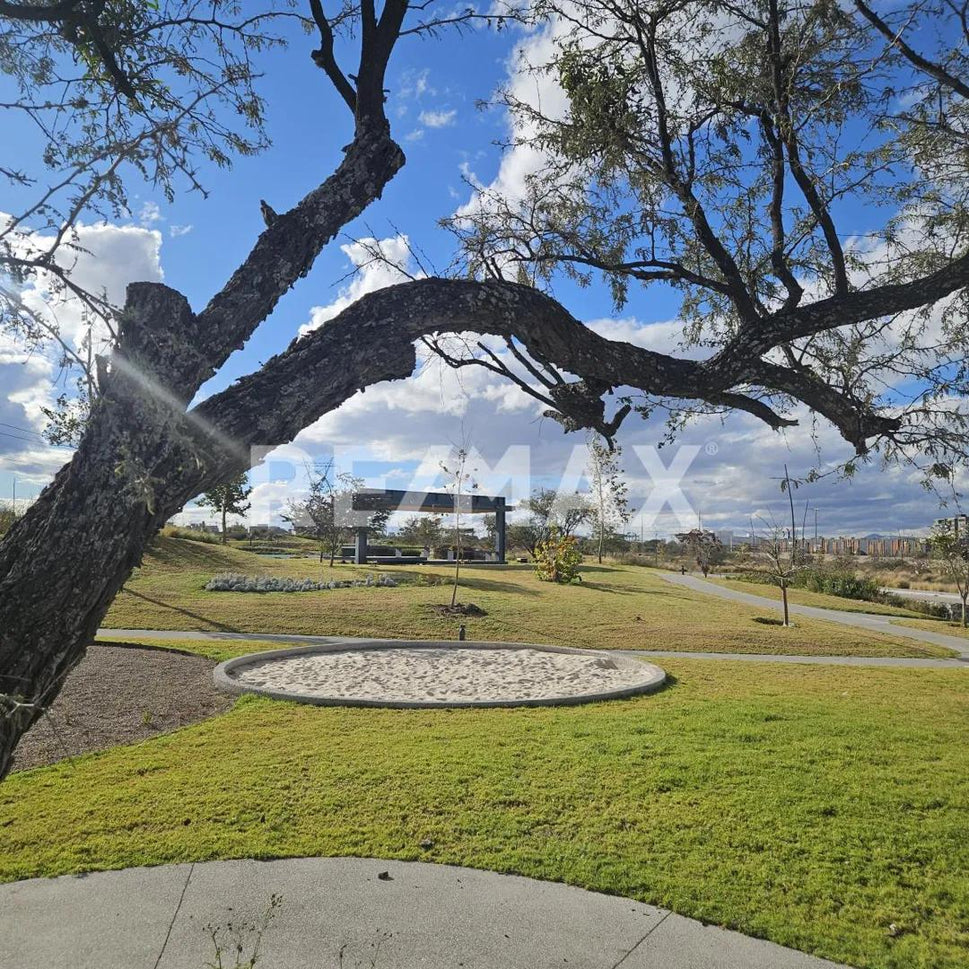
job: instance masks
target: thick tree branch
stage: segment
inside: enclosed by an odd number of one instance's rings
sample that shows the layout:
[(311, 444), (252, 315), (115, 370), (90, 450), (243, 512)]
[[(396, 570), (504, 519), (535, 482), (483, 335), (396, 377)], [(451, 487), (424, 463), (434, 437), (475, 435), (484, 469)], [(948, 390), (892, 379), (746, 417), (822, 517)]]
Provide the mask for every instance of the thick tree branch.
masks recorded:
[(927, 306), (969, 285), (969, 251), (935, 272), (903, 283), (894, 283), (831, 297), (770, 315), (754, 326), (743, 327), (729, 343), (706, 364), (712, 372), (719, 369), (729, 375), (742, 369), (743, 361), (755, 361), (774, 347), (841, 327), (876, 319)]
[(15, 20), (38, 23), (57, 23), (72, 15), (84, 0), (62, 0), (62, 2), (46, 5), (15, 4), (0, 0), (0, 15)]
[(545, 402), (550, 398), (566, 421), (598, 430), (607, 425), (600, 396), (615, 386), (631, 386), (651, 396), (695, 400), (742, 409), (777, 429), (795, 424), (740, 388), (754, 385), (802, 400), (826, 416), (859, 451), (865, 451), (867, 439), (890, 431), (898, 425), (824, 383), (809, 371), (778, 367), (756, 359), (737, 362), (733, 373), (710, 367), (709, 362), (680, 359), (623, 342), (603, 338), (577, 320), (553, 299), (532, 288), (511, 282), (480, 282), (430, 278), (392, 286), (366, 296), (268, 362), (263, 369), (202, 403), (192, 413), (193, 417), (243, 445), (282, 443), (371, 383), (408, 376), (415, 366), (414, 341), (445, 333), (474, 333), (516, 339), (530, 355), (581, 378), (532, 395)]

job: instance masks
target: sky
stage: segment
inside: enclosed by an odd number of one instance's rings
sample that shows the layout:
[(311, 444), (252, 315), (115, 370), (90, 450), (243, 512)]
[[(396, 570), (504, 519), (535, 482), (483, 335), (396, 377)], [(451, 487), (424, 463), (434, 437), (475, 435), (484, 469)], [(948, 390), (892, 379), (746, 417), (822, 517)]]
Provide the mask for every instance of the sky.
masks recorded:
[[(366, 239), (417, 273), (412, 250), (432, 272), (449, 266), (455, 242), (437, 221), (473, 203), (479, 185), (514, 192), (536, 161), (529, 149), (501, 150), (511, 122), (501, 107), (479, 107), (504, 83), (553, 111), (562, 92), (515, 70), (521, 46), (540, 57), (548, 36), (482, 28), (432, 39), (405, 38), (396, 51), (387, 77), (389, 119), (408, 162), (383, 195), (318, 260), (311, 274), (290, 292), (251, 340), (201, 392), (202, 397), (223, 388), (365, 293), (401, 280), (389, 266), (368, 264)], [(440, 465), (452, 447), (469, 446), (479, 491), (520, 501), (535, 486), (585, 491), (583, 435), (565, 434), (557, 423), (541, 416), (542, 405), (493, 374), (477, 368), (455, 372), (422, 355), (419, 371), (411, 380), (371, 387), (313, 425), (254, 470), (251, 521), (273, 521), (304, 485), (303, 465), (328, 454), (370, 486), (441, 488)], [(242, 260), (262, 229), (259, 199), (283, 212), (334, 170), (351, 135), (350, 115), (308, 56), (313, 40), (296, 33), (288, 51), (267, 54), (262, 92), (267, 100), (270, 149), (255, 158), (238, 159), (230, 170), (200, 170), (209, 196), (181, 191), (171, 204), (149, 186), (135, 184), (130, 215), (114, 222), (82, 225), (79, 234), (86, 250), (75, 269), (79, 281), (121, 303), (126, 283), (140, 279), (163, 280), (183, 293), (200, 310)], [(747, 415), (701, 419), (664, 448), (662, 418), (627, 418), (618, 437), (634, 515), (628, 529), (650, 539), (702, 524), (741, 532), (790, 514), (779, 484), (786, 467), (795, 479), (815, 468), (828, 472), (850, 457), (850, 449), (831, 428), (801, 410), (799, 426), (778, 434)], [(70, 450), (44, 444), (42, 407), (60, 392), (56, 362), (37, 354), (28, 357), (7, 338), (0, 338), (0, 498), (31, 499), (70, 456)], [(922, 530), (938, 516), (938, 503), (910, 468), (882, 468), (876, 460), (848, 481), (833, 474), (796, 489), (797, 516), (817, 517), (821, 534), (895, 534)], [(663, 288), (635, 291), (620, 317), (615, 314), (607, 286), (556, 286), (556, 295), (573, 314), (605, 336), (660, 350), (672, 350), (679, 335), (674, 298)], [(22, 139), (24, 166), (29, 168), (37, 142), (28, 131), (11, 127), (11, 136)], [(19, 199), (0, 187), (0, 213), (14, 211)], [(211, 519), (211, 513), (189, 507), (180, 521)], [(68, 308), (61, 312), (67, 333), (80, 322)], [(852, 231), (866, 230), (861, 213)]]

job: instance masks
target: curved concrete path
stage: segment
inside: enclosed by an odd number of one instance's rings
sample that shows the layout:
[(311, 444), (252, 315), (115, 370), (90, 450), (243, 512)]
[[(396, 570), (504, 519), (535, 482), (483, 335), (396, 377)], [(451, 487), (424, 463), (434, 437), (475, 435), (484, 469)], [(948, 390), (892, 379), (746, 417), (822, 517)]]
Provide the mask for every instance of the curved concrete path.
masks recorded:
[[(790, 603), (790, 613), (893, 636), (946, 647), (955, 651), (962, 657), (969, 658), (969, 639), (937, 633), (917, 628), (898, 625), (891, 622), (891, 617), (866, 613), (856, 613), (801, 605)], [(778, 600), (730, 589), (689, 575), (661, 572), (660, 576), (671, 584), (678, 585), (703, 593), (761, 608), (768, 608), (776, 612), (782, 611), (782, 603)]]
[[(865, 657), (852, 656), (800, 655), (710, 652), (642, 649), (644, 650), (618, 650), (622, 654), (647, 658), (680, 658), (725, 661), (769, 662), (850, 666), (928, 668), (966, 668), (969, 658)], [(307, 645), (365, 641), (355, 637), (334, 637), (291, 634), (129, 629), (98, 629), (98, 636), (123, 640), (155, 639), (170, 642), (174, 645), (181, 641), (201, 640), (266, 642), (268, 648), (272, 643), (302, 644)], [(765, 604), (774, 605), (773, 601), (764, 599)]]
[[(223, 929), (228, 967), (236, 964), (228, 925), (261, 924), (274, 894), (282, 899), (262, 937), (259, 969), (363, 969), (549, 969), (567, 966), (583, 969), (839, 969), (834, 963), (700, 923), (629, 899), (592, 893), (559, 884), (456, 867), (362, 859), (306, 858), (264, 862), (251, 860), (187, 864), (24, 881), (0, 886), (0, 965), (24, 969), (202, 969), (216, 960), (208, 926)], [(244, 957), (249, 955), (256, 935), (243, 931)]]

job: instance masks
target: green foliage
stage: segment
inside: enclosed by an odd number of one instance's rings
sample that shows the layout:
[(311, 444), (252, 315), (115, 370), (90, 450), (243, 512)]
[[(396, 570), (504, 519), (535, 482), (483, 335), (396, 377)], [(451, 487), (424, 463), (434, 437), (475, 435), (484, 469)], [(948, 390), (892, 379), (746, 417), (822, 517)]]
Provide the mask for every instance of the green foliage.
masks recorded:
[(196, 542), (211, 544), (221, 544), (221, 540), (219, 536), (210, 532), (202, 531), (203, 530), (171, 525), (166, 525), (161, 530), (160, 535), (166, 538), (181, 539)]
[[(897, 598), (881, 591), (879, 584), (874, 578), (859, 576), (853, 571), (839, 567), (827, 567), (823, 565), (814, 565), (797, 569), (786, 579), (788, 587), (805, 589), (812, 592), (854, 600), (859, 600), (887, 604), (897, 604)], [(742, 580), (763, 584), (780, 585), (780, 580), (773, 574), (761, 572), (748, 572), (742, 574)]]
[(721, 542), (715, 533), (697, 527), (688, 532), (675, 535), (677, 540), (687, 547), (705, 577), (713, 566), (722, 563), (725, 558), (725, 551)]
[(881, 602), (887, 601), (889, 597), (881, 591), (877, 581), (869, 577), (860, 577), (851, 571), (831, 570), (820, 567), (810, 567), (797, 571), (791, 584), (811, 591), (838, 596), (845, 598)]
[(227, 541), (228, 537), (227, 515), (231, 514), (236, 515), (244, 515), (250, 508), (249, 496), (253, 489), (248, 483), (248, 472), (244, 471), (232, 479), (211, 489), (196, 500), (196, 504), (202, 507), (212, 507), (221, 517), (221, 531), (223, 544)]
[(12, 508), (4, 506), (0, 506), (0, 537), (4, 536), (10, 529), (19, 517)]
[(443, 520), (441, 516), (426, 513), (411, 516), (405, 521), (399, 530), (398, 537), (401, 543), (433, 548), (442, 544), (445, 537), (443, 526)]
[(541, 581), (568, 584), (578, 579), (582, 556), (577, 539), (573, 536), (562, 535), (554, 527), (546, 538), (534, 548), (534, 566), (536, 574)]

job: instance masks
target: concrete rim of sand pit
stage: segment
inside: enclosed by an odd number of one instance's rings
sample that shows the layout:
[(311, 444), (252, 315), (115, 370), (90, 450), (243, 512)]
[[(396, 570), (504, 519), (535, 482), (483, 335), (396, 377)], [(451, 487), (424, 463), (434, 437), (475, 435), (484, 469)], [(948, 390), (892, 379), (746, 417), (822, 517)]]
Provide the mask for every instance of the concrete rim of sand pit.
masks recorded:
[[(668, 677), (662, 667), (613, 652), (548, 645), (470, 641), (449, 641), (354, 639), (350, 640), (262, 651), (234, 658), (219, 664), (213, 672), (214, 683), (220, 689), (233, 694), (255, 694), (277, 699), (323, 706), (353, 706), (406, 709), (544, 706), (575, 705), (612, 699), (619, 699), (655, 692), (665, 685)], [(414, 649), (526, 650), (541, 652), (573, 654), (608, 659), (620, 669), (642, 671), (642, 677), (634, 683), (611, 689), (544, 697), (436, 700), (407, 700), (297, 693), (247, 683), (239, 680), (232, 674), (248, 666), (271, 660), (319, 654), (377, 650)]]

